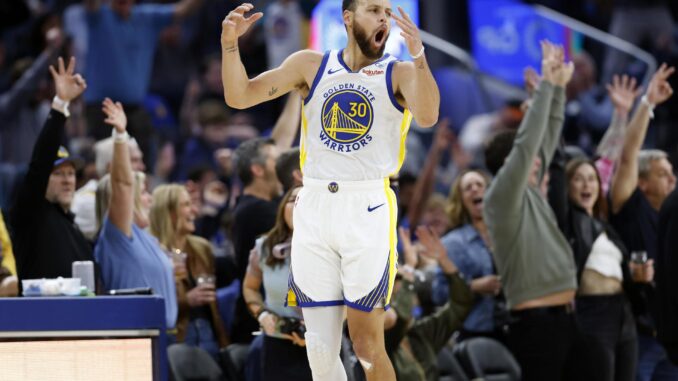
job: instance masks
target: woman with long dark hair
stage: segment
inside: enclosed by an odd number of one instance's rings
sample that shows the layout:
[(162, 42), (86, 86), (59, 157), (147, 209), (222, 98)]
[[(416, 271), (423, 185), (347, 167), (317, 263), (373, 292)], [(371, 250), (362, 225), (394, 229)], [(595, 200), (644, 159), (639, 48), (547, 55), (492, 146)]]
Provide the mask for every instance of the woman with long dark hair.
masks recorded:
[[(287, 294), (290, 265), (291, 242), (293, 231), (293, 211), (299, 186), (291, 189), (284, 195), (278, 208), (275, 225), (268, 233), (257, 240), (249, 259), (249, 264), (243, 286), (243, 296), (250, 311), (259, 321), (264, 337), (261, 359), (262, 367), (262, 380), (312, 380), (311, 372), (306, 353), (303, 335), (305, 330), (300, 309), (284, 306)], [(265, 295), (260, 292), (263, 283)]]
[(577, 269), (578, 289), (576, 299), (576, 313), (582, 332), (597, 344), (588, 348), (597, 358), (595, 365), (602, 379), (611, 381), (634, 380), (636, 371), (637, 359), (637, 336), (635, 322), (627, 294), (634, 292), (634, 283), (651, 282), (652, 274), (644, 270), (644, 266), (629, 263), (629, 254), (618, 235), (607, 222), (607, 203), (603, 193), (600, 176), (593, 161), (585, 157), (573, 158), (563, 169), (560, 151), (556, 156), (551, 172), (550, 199), (562, 230), (572, 247)]

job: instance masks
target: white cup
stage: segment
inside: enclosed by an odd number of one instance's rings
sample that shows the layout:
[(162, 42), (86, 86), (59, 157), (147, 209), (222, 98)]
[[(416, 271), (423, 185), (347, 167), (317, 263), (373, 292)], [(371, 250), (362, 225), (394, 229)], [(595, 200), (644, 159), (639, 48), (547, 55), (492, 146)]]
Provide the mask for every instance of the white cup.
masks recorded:
[(89, 291), (95, 292), (94, 265), (92, 261), (76, 261), (72, 263), (72, 278), (79, 278), (81, 282), (81, 285), (86, 286)]

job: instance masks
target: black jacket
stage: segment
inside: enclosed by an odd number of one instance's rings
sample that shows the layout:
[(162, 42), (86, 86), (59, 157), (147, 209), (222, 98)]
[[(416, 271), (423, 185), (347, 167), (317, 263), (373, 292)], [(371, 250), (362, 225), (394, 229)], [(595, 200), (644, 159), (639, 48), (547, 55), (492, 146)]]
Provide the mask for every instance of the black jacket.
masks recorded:
[(659, 341), (663, 344), (667, 351), (668, 356), (674, 364), (678, 366), (678, 188), (664, 201), (659, 214), (658, 235), (659, 235), (658, 252), (656, 267), (656, 291), (657, 295), (655, 316), (657, 324), (658, 336)]
[(622, 252), (622, 267), (623, 281), (625, 288), (630, 285), (631, 277), (628, 265), (629, 253), (619, 236), (609, 224), (588, 214), (584, 209), (571, 202), (568, 196), (568, 184), (565, 172), (565, 155), (560, 148), (555, 154), (550, 167), (549, 195), (548, 193), (549, 202), (556, 216), (559, 226), (572, 248), (577, 269), (577, 279), (579, 280), (592, 248), (595, 241), (602, 232), (606, 233), (608, 237)]
[(16, 258), (18, 275), (20, 279), (71, 277), (71, 266), (73, 261), (94, 260), (92, 248), (75, 223), (73, 214), (65, 211), (58, 205), (46, 201), (45, 194), (60, 144), (64, 136), (65, 116), (59, 112), (52, 110), (49, 115), (34, 147), (29, 168), (23, 183), (20, 187), (17, 200), (10, 213), (10, 225)]
[(624, 291), (631, 304), (638, 325), (639, 331), (650, 334), (654, 324), (649, 314), (651, 310), (650, 303), (653, 297), (654, 289), (652, 285), (637, 283), (633, 282), (629, 267), (630, 254), (620, 237), (609, 223), (588, 215), (586, 211), (571, 202), (567, 194), (568, 186), (565, 170), (566, 159), (562, 149), (558, 149), (550, 166), (549, 201), (553, 209), (560, 227), (572, 248), (577, 270), (577, 277), (579, 281), (592, 248), (595, 241), (601, 233), (605, 232), (610, 240), (622, 251), (622, 270)]

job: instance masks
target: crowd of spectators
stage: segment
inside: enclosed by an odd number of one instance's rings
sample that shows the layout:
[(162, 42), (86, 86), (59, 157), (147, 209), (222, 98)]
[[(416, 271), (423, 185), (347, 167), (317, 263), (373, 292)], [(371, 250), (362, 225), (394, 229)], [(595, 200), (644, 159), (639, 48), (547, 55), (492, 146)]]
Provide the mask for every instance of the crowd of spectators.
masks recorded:
[[(296, 139), (300, 125), (301, 99), (295, 91), (282, 100), (245, 110), (230, 109), (224, 104), (219, 43), (221, 20), (238, 2), (226, 0), (136, 1), (132, 0), (38, 1), (14, 1), (0, 33), (0, 297), (21, 295), (21, 279), (71, 277), (71, 262), (89, 260), (96, 263), (97, 294), (120, 288), (149, 287), (164, 298), (170, 340), (204, 349), (230, 373), (235, 369), (245, 380), (312, 379), (305, 352), (303, 317), (298, 309), (282, 306), (286, 291), (295, 196), (303, 184)], [(386, 347), (399, 380), (438, 380), (438, 354), (446, 345), (485, 336), (507, 345), (522, 368), (523, 379), (678, 380), (678, 302), (676, 244), (678, 213), (675, 169), (678, 147), (673, 117), (672, 102), (673, 67), (662, 65), (643, 90), (637, 82), (635, 64), (609, 53), (603, 62), (583, 52), (566, 60), (560, 47), (544, 43), (542, 68), (525, 72), (527, 99), (507, 99), (500, 109), (470, 118), (457, 137), (444, 119), (430, 137), (414, 128), (410, 135), (419, 143), (394, 185), (399, 191), (399, 267), (392, 307), (386, 314)], [(241, 55), (249, 73), (260, 73), (306, 45), (310, 13), (316, 0), (261, 0), (255, 3), (267, 13), (262, 23), (241, 39)], [(663, 1), (627, 1), (616, 7), (609, 30), (634, 43), (653, 35), (670, 36), (655, 42), (659, 57), (673, 63), (678, 55), (678, 29)], [(219, 288), (240, 286), (232, 313), (226, 317), (218, 305)], [(351, 379), (361, 379), (359, 362), (349, 349), (341, 352)], [(655, 123), (654, 142), (645, 138)]]

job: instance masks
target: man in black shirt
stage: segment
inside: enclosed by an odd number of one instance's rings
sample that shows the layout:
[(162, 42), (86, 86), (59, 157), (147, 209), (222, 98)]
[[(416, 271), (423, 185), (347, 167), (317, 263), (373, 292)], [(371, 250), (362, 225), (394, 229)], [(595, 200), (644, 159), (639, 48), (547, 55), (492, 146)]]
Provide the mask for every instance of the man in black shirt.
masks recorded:
[(678, 239), (678, 199), (678, 188), (664, 201), (659, 213), (658, 236), (658, 247), (656, 281), (656, 307), (657, 337), (666, 349), (669, 359), (678, 367), (678, 317)]
[[(631, 121), (628, 126), (618, 167), (612, 180), (610, 191), (611, 210), (610, 221), (629, 251), (645, 251), (649, 260), (645, 264), (630, 263), (631, 269), (635, 279), (637, 273), (641, 279), (645, 273), (654, 271), (654, 262), (657, 258), (658, 212), (664, 201), (676, 186), (676, 179), (666, 153), (658, 150), (640, 150), (655, 106), (661, 104), (670, 98), (673, 92), (667, 80), (675, 71), (664, 64), (656, 72)], [(636, 294), (630, 295), (638, 328), (639, 356), (637, 379), (643, 381), (651, 380), (659, 374), (668, 374), (678, 379), (678, 367), (669, 365), (665, 352), (655, 337), (656, 328), (650, 313), (654, 300), (654, 288), (652, 284), (647, 284)]]
[(50, 113), (34, 147), (29, 168), (10, 215), (10, 224), (13, 236), (18, 275), (20, 279), (71, 277), (71, 266), (73, 261), (93, 260), (92, 248), (74, 222), (74, 216), (70, 211), (70, 206), (75, 190), (75, 172), (77, 163), (60, 144), (64, 137), (65, 120), (69, 116), (68, 107), (69, 102), (81, 95), (87, 86), (84, 80), (79, 74), (74, 74), (75, 60), (72, 57), (66, 68), (63, 59), (59, 58), (58, 70), (50, 67), (56, 90)]
[[(236, 257), (237, 277), (242, 282), (246, 273), (250, 251), (254, 248), (256, 238), (270, 230), (274, 225), (281, 188), (275, 172), (275, 162), (278, 156), (278, 150), (272, 139), (259, 138), (242, 143), (235, 152), (238, 174), (243, 184), (243, 193), (239, 198), (235, 208), (232, 235)], [(249, 343), (253, 340), (252, 331), (259, 331), (259, 323), (251, 316), (242, 296), (240, 294), (236, 306), (232, 332), (232, 341), (238, 343)]]

